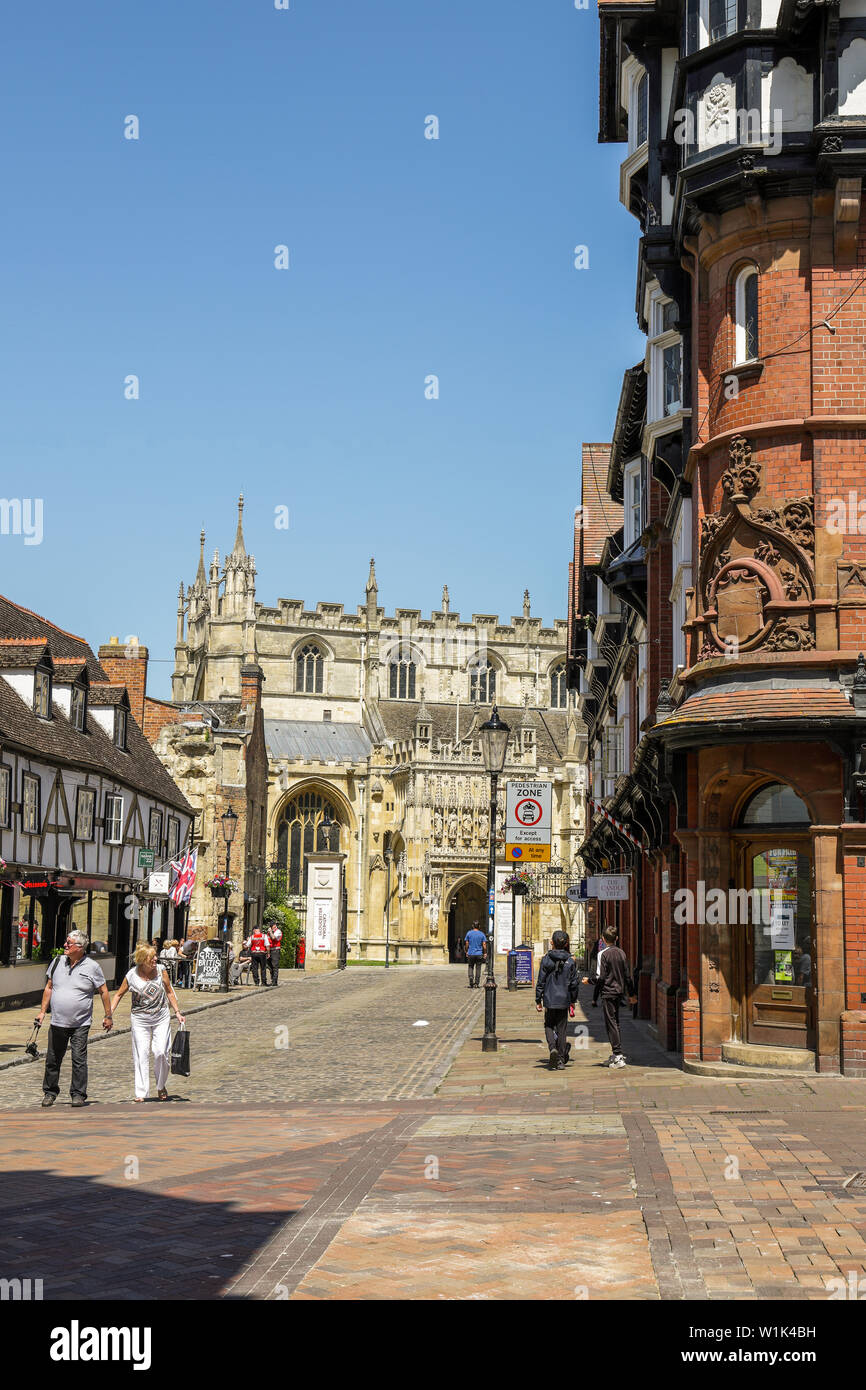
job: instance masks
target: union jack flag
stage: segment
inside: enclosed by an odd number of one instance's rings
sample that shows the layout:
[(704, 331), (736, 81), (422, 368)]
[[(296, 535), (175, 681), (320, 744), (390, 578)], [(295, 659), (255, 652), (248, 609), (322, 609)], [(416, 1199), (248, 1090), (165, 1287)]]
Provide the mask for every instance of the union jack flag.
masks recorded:
[(193, 887), (195, 882), (197, 862), (197, 850), (187, 852), (185, 856), (177, 861), (171, 861), (171, 868), (176, 872), (176, 877), (170, 891), (170, 897), (177, 907), (190, 902)]

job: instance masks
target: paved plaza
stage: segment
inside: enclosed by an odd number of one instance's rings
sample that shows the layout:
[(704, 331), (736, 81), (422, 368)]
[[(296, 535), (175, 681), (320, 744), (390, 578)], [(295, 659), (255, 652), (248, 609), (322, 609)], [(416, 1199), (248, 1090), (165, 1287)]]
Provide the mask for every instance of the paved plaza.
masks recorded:
[[(370, 969), (307, 977), (287, 971), (277, 989), (247, 994), (191, 1016), (192, 1076), (171, 1079), (172, 1102), (133, 1106), (130, 1038), (119, 1034), (90, 1048), (90, 1105), (73, 1113), (65, 1096), (42, 1112), (40, 1062), (0, 1069), (1, 1275), (44, 1279), (45, 1298), (436, 1299), (824, 1300), (866, 1290), (866, 1185), (854, 1176), (866, 1169), (866, 1083), (830, 1077), (709, 1078), (684, 1075), (639, 1024), (625, 1023), (626, 1071), (608, 1071), (601, 1019), (586, 988), (573, 1030), (573, 1060), (564, 1072), (550, 1073), (531, 992), (498, 991), (500, 1051), (481, 1053), (483, 993), (469, 993), (461, 967)], [(48, 1210), (53, 1224), (50, 1255), (43, 1234)], [(145, 1245), (130, 1235), (146, 1228)]]

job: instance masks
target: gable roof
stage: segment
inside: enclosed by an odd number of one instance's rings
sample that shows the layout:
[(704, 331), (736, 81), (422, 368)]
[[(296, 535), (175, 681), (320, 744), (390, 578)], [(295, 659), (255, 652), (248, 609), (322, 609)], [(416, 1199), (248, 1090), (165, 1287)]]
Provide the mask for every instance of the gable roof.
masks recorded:
[[(55, 704), (50, 719), (40, 719), (8, 681), (0, 675), (0, 741), (56, 763), (73, 764), (91, 771), (102, 773), (127, 786), (154, 797), (190, 815), (193, 810), (152, 749), (133, 718), (128, 721), (126, 750), (120, 750), (95, 718), (88, 718), (85, 731), (77, 731)], [(67, 683), (86, 669), (90, 680), (89, 703), (93, 706), (130, 706), (126, 688), (112, 683), (86, 642), (0, 595), (0, 669), (10, 669), (10, 665), (35, 665), (46, 654), (62, 666), (61, 683)]]

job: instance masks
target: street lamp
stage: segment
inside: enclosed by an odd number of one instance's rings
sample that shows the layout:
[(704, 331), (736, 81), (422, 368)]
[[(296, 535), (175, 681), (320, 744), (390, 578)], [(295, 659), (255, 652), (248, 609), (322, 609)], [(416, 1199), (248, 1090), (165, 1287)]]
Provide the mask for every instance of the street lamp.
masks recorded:
[(482, 1051), (496, 1051), (498, 1046), (496, 1031), (496, 984), (494, 976), (495, 866), (497, 818), (497, 779), (504, 769), (510, 728), (500, 719), (498, 709), (494, 704), (491, 718), (480, 727), (480, 739), (485, 770), (491, 775), (489, 864), (488, 873), (488, 936), (487, 973), (485, 983), (485, 1028), (482, 1044)]
[[(238, 821), (238, 816), (229, 805), (228, 809), (221, 818), (223, 836), (226, 846), (226, 859), (225, 876), (227, 880), (230, 876), (230, 860), (231, 846), (235, 837)], [(227, 937), (229, 919), (228, 908), (229, 891), (226, 887), (223, 929), (223, 936)], [(229, 992), (227, 950), (224, 957), (225, 972), (225, 978), (220, 987), (221, 992)]]

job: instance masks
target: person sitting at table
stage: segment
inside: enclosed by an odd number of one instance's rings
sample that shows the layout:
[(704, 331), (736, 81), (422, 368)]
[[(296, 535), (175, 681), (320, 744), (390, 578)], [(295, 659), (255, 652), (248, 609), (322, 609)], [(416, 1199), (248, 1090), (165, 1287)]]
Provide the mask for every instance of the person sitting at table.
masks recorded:
[(176, 943), (178, 950), (178, 970), (181, 983), (186, 982), (184, 987), (191, 987), (195, 968), (195, 958), (197, 953), (199, 941), (187, 938), (181, 943)]

